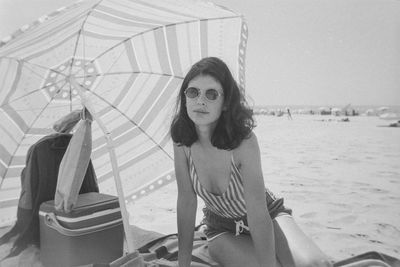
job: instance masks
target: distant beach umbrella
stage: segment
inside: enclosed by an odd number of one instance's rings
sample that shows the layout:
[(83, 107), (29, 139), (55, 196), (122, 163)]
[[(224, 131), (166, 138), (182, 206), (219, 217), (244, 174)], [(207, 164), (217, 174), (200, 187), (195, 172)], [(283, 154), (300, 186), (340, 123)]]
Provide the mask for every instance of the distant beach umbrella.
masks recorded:
[(372, 109), (367, 109), (365, 112), (365, 113), (367, 116), (371, 116), (376, 115), (376, 112)]
[(72, 111), (86, 107), (93, 117), (92, 128), (92, 148), (91, 157), (98, 179), (101, 193), (119, 194), (121, 207), (150, 193), (174, 180), (172, 143), (169, 134), (169, 126), (174, 105), (183, 77), (191, 65), (202, 58), (210, 56), (221, 57), (228, 65), (244, 89), (244, 67), (247, 36), (247, 28), (241, 15), (208, 2), (183, 0), (116, 1), (108, 0), (86, 0), (58, 10), (21, 29), (0, 43), (0, 201), (1, 225), (9, 224), (15, 217), (20, 189), (20, 174), (23, 168), (28, 148), (42, 137), (51, 133), (53, 123)]
[(337, 116), (338, 114), (339, 116), (342, 111), (342, 109), (338, 108), (334, 107), (336, 108), (332, 108), (331, 111), (332, 114)]
[(390, 109), (387, 107), (379, 107), (378, 110), (380, 112), (384, 112)]
[(381, 115), (380, 114), (379, 118), (385, 120), (400, 120), (400, 114), (398, 113), (385, 113)]

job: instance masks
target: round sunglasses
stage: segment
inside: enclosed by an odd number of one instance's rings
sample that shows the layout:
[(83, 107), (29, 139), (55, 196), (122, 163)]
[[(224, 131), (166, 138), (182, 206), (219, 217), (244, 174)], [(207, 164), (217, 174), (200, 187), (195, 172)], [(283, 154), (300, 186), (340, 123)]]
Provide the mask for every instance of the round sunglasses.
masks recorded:
[[(197, 88), (193, 87), (188, 87), (184, 92), (184, 93), (187, 98), (192, 99), (198, 98), (201, 94), (201, 90)], [(214, 101), (220, 96), (224, 94), (220, 92), (215, 89), (208, 89), (206, 90), (205, 91), (205, 95), (207, 99), (207, 100)]]

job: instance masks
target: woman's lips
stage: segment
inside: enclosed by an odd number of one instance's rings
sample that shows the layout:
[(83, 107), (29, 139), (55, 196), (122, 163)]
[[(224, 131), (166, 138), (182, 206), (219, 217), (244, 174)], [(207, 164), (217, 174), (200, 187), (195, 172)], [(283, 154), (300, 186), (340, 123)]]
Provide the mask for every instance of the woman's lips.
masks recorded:
[(193, 110), (193, 112), (203, 114), (207, 114), (210, 113), (204, 110)]

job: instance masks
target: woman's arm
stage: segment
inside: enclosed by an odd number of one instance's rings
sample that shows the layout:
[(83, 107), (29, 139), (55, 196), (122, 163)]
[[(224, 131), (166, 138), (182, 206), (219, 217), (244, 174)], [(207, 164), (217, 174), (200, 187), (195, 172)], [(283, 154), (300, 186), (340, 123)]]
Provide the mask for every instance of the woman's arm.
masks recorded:
[(192, 186), (191, 180), (190, 180), (188, 163), (183, 146), (180, 147), (174, 144), (174, 158), (176, 179), (178, 188), (177, 211), (178, 237), (179, 252), (178, 255), (178, 262), (180, 267), (189, 267), (191, 262), (192, 255), (193, 241), (197, 204), (197, 198)]
[(271, 218), (267, 210), (267, 206), (265, 192), (265, 187), (262, 172), (259, 146), (256, 136), (252, 133), (249, 139), (245, 139), (237, 150), (237, 156), (241, 165), (241, 174), (243, 179), (244, 189), (244, 194), (247, 211), (247, 217), (251, 235), (253, 242), (257, 259), (261, 266), (276, 266), (276, 260), (275, 245), (273, 223)]

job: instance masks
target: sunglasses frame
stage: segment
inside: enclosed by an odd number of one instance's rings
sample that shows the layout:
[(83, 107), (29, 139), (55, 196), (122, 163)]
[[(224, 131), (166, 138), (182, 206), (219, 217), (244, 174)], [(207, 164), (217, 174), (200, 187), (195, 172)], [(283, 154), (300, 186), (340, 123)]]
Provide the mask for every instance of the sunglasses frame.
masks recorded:
[[(202, 91), (201, 89), (194, 87), (189, 87), (184, 90), (184, 95), (189, 99), (196, 99), (201, 96)], [(216, 101), (219, 97), (224, 95), (225, 94), (220, 92), (216, 89), (212, 88), (205, 90), (204, 94), (205, 94), (207, 100), (210, 101)], [(211, 99), (207, 97), (207, 91), (209, 90), (213, 90), (217, 92), (217, 97), (215, 99)], [(187, 95), (187, 91), (190, 89), (196, 89), (198, 95), (192, 98)]]

